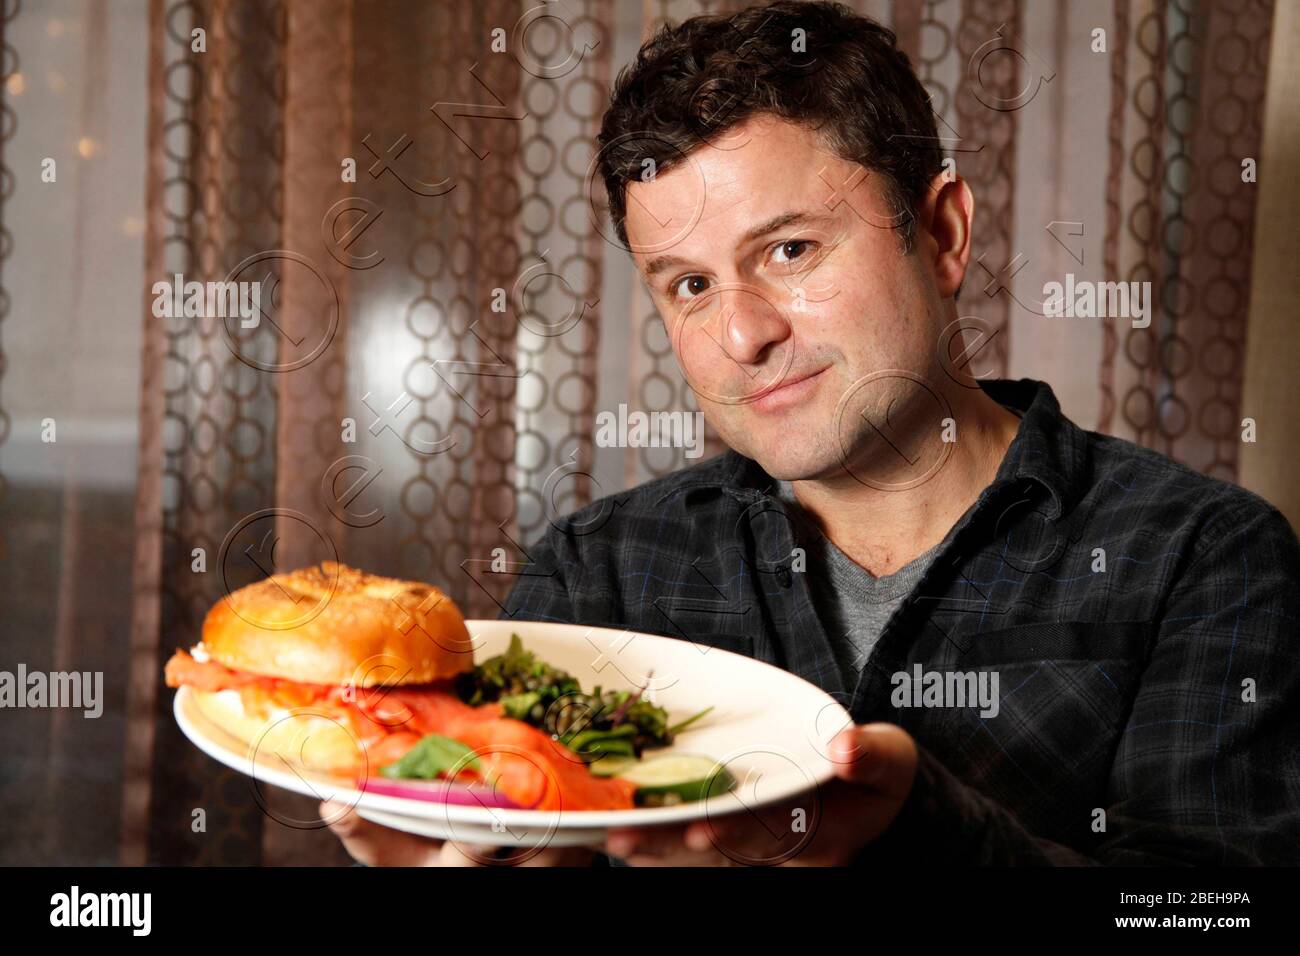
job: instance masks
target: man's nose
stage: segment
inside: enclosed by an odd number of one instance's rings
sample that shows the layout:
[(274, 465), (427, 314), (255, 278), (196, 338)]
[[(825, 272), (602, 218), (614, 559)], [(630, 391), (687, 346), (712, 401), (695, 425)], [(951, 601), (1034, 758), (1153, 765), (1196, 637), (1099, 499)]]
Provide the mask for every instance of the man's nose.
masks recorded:
[(754, 289), (729, 289), (723, 293), (723, 303), (719, 313), (720, 325), (720, 344), (730, 358), (741, 365), (755, 365), (762, 362), (770, 350), (790, 337), (792, 332), (790, 323), (769, 299)]

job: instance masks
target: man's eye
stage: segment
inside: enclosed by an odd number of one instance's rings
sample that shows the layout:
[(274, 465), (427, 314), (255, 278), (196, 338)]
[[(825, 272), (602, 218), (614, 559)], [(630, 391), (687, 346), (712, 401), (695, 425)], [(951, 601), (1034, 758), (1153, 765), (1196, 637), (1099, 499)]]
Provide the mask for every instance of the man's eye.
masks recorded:
[[(774, 251), (774, 256), (784, 250), (786, 251), (787, 258), (783, 259), (777, 257), (776, 261), (780, 262), (787, 263), (801, 256), (805, 248), (813, 243), (809, 240), (789, 240), (779, 244)], [(792, 246), (794, 251), (790, 252)]]
[[(680, 298), (690, 298), (700, 294), (704, 291), (707, 281), (701, 276), (696, 275), (685, 277), (678, 281), (673, 291), (674, 295)], [(682, 290), (691, 283), (698, 283), (701, 287), (693, 288), (693, 295), (686, 295)]]

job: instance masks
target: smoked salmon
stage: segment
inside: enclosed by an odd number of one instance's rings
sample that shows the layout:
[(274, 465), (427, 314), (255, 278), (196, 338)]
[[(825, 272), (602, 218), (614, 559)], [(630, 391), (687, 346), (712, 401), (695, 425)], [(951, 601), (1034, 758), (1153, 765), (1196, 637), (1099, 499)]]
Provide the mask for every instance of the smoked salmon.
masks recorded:
[(326, 708), (344, 715), (364, 748), (371, 771), (396, 761), (426, 734), (436, 734), (458, 740), (477, 753), (479, 776), (521, 807), (542, 810), (601, 810), (632, 809), (636, 784), (616, 777), (595, 778), (578, 755), (538, 728), (506, 716), (499, 702), (470, 706), (452, 693), (449, 684), (364, 688), (300, 683), (238, 671), (213, 661), (201, 661), (179, 649), (165, 667), (165, 680), (169, 687), (189, 686), (206, 693), (234, 689), (245, 695), (246, 705), (270, 700), (274, 706)]

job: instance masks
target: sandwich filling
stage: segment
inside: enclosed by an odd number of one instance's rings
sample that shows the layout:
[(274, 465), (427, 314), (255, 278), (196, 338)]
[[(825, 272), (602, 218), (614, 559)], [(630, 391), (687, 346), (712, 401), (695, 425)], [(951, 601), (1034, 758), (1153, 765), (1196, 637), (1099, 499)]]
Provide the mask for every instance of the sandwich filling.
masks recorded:
[(192, 653), (179, 649), (166, 665), (165, 676), (168, 687), (188, 686), (201, 693), (238, 692), (245, 714), (267, 719), (285, 712), (303, 711), (336, 717), (350, 729), (358, 746), (358, 765), (368, 767), (371, 773), (399, 759), (428, 733), (455, 739), (475, 752), (477, 769), (460, 771), (456, 779), (489, 781), (519, 806), (542, 810), (597, 810), (632, 809), (636, 785), (616, 777), (593, 777), (581, 757), (535, 726), (505, 716), (499, 703), (471, 706), (457, 697), (450, 681), (419, 685), (380, 686), (368, 688), (304, 683), (242, 671), (209, 659), (201, 644)]

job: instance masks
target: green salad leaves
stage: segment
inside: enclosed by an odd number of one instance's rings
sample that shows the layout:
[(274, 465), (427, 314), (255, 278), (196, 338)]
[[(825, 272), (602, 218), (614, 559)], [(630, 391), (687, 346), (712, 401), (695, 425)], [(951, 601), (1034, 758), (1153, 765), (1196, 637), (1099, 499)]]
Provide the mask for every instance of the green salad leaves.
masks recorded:
[(525, 649), (519, 636), (514, 633), (506, 652), (488, 659), (457, 678), (456, 689), (462, 700), (473, 705), (500, 701), (505, 715), (539, 727), (577, 753), (591, 760), (610, 755), (639, 756), (644, 748), (670, 745), (674, 735), (713, 708), (708, 708), (674, 726), (669, 726), (667, 711), (642, 698), (642, 691), (614, 690), (603, 691), (598, 684), (591, 693), (584, 693), (577, 679), (537, 658), (535, 654)]
[(415, 779), (434, 780), (445, 774), (469, 768), (476, 770), (480, 768), (480, 762), (473, 750), (457, 740), (434, 734), (430, 734), (423, 737), (397, 761), (380, 768), (379, 774), (392, 779)]

